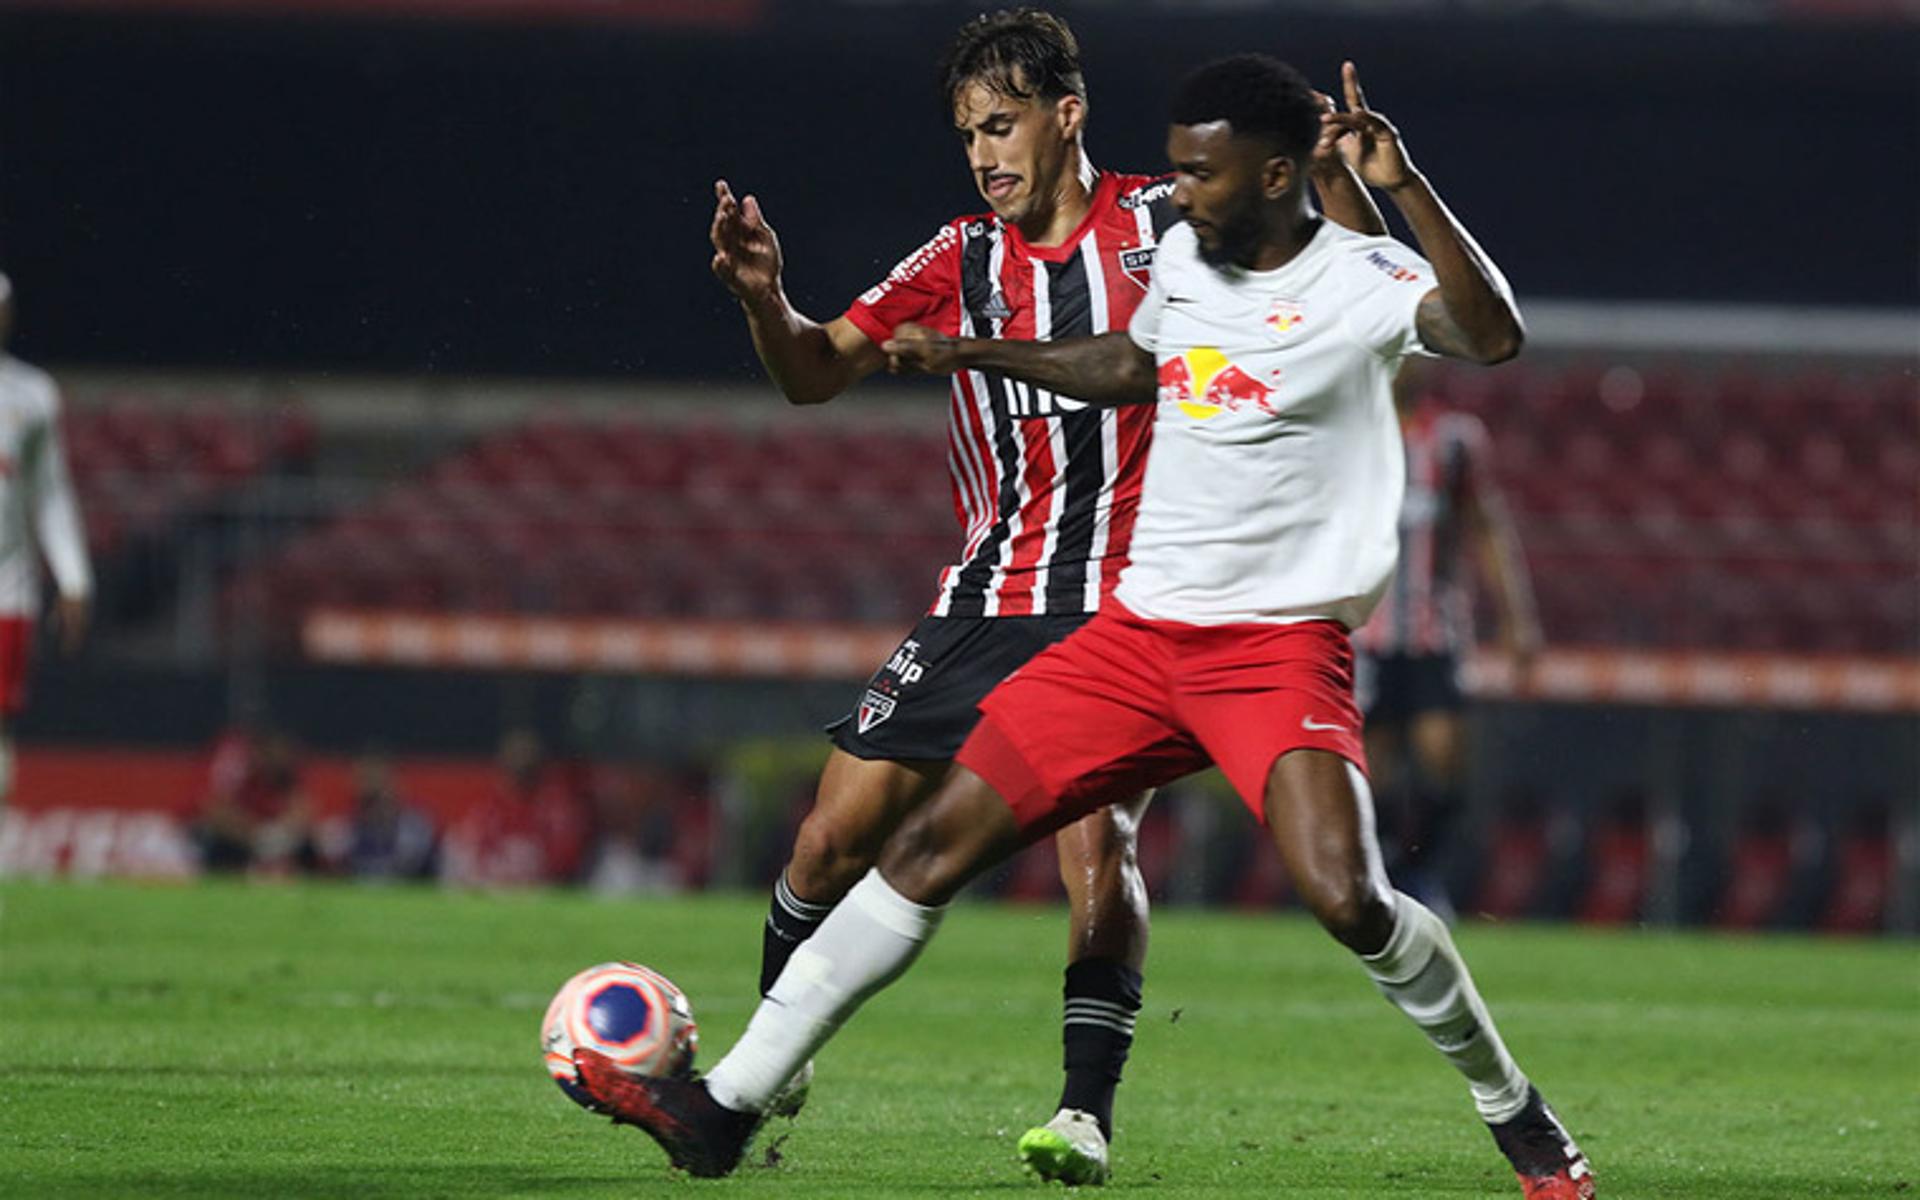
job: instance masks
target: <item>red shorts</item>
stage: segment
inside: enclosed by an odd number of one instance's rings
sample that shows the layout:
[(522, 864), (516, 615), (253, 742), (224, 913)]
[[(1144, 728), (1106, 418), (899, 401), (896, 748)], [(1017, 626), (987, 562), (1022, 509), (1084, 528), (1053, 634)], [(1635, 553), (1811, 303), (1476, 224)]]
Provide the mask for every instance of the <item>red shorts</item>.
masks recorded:
[(33, 627), (32, 619), (16, 616), (0, 617), (0, 715), (11, 717), (20, 713), (25, 707)]
[(1005, 798), (1024, 832), (1051, 832), (1108, 803), (1217, 763), (1253, 814), (1263, 821), (1267, 780), (1274, 762), (1284, 753), (1303, 748), (1331, 751), (1365, 770), (1361, 715), (1353, 699), (1352, 654), (1347, 630), (1333, 621), (1205, 626), (1142, 619), (1111, 603), (1085, 626), (1018, 669), (981, 702), (982, 720), (956, 757)]

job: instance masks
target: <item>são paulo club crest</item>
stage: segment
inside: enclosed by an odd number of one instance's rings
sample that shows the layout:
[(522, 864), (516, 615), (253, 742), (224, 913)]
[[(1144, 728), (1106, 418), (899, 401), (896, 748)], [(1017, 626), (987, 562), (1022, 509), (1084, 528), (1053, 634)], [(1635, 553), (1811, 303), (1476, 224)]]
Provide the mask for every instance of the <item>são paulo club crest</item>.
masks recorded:
[(856, 726), (858, 731), (864, 734), (893, 715), (897, 705), (896, 699), (869, 687), (865, 692), (858, 706), (856, 714)]

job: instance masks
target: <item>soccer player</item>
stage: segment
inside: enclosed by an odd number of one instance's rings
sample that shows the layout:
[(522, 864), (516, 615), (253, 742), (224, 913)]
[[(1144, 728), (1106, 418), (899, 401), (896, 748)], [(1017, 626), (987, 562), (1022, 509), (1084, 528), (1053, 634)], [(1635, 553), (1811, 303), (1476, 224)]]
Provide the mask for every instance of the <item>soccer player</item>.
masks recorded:
[[(871, 864), (891, 831), (950, 774), (952, 759), (979, 717), (975, 706), (1003, 677), (1084, 623), (1113, 589), (1130, 544), (1153, 414), (1145, 408), (1092, 407), (1066, 390), (1032, 387), (990, 369), (953, 372), (949, 410), (949, 467), (966, 543), (957, 561), (943, 571), (932, 607), (869, 682), (849, 715), (830, 728), (834, 747), (774, 895), (763, 937), (762, 994)], [(1015, 341), (1100, 334), (1123, 329), (1144, 297), (1158, 237), (1175, 221), (1170, 180), (1095, 170), (1082, 144), (1088, 102), (1075, 40), (1064, 20), (1022, 8), (981, 16), (959, 30), (940, 67), (940, 93), (988, 213), (952, 220), (837, 318), (821, 324), (797, 312), (784, 293), (781, 245), (756, 200), (716, 183), (712, 270), (741, 303), (755, 346), (771, 378), (796, 405), (827, 401), (886, 364), (879, 345), (907, 322), (955, 335)], [(1019, 1140), (1022, 1157), (1041, 1175), (1077, 1184), (1106, 1177), (1113, 1096), (1131, 1045), (1147, 939), (1146, 895), (1134, 858), (1134, 830), (1147, 797), (1138, 789), (1122, 803), (1062, 828), (1055, 840), (1070, 904), (1070, 946), (1064, 986), (1064, 1086), (1055, 1117)], [(1383, 228), (1378, 212), (1335, 145), (1344, 131), (1329, 125), (1313, 156), (1313, 178), (1334, 217), (1356, 227)], [(800, 1071), (777, 1107), (796, 1108), (811, 1067)]]
[(1357, 696), (1365, 718), (1365, 746), (1371, 782), (1382, 809), (1388, 868), (1407, 890), (1447, 920), (1454, 910), (1439, 869), (1449, 834), (1465, 805), (1466, 700), (1459, 681), (1461, 656), (1472, 643), (1472, 602), (1467, 578), (1476, 563), (1493, 588), (1500, 641), (1519, 680), (1525, 678), (1542, 641), (1521, 543), (1492, 469), (1490, 439), (1482, 421), (1467, 412), (1449, 411), (1422, 389), (1420, 364), (1410, 361), (1395, 378), (1394, 398), (1406, 451), (1407, 482), (1399, 520), (1399, 566), (1373, 617), (1354, 634)]
[(0, 805), (4, 805), (14, 776), (10, 725), (24, 709), (33, 627), (40, 609), (38, 543), (59, 594), (51, 614), (65, 652), (76, 650), (87, 629), (92, 591), (92, 575), (81, 518), (61, 443), (58, 388), (47, 374), (6, 353), (15, 307), (10, 279), (0, 273)]
[(1320, 125), (1312, 91), (1294, 69), (1251, 54), (1203, 66), (1178, 89), (1167, 142), (1183, 224), (1162, 239), (1151, 290), (1125, 333), (1050, 343), (989, 342), (900, 328), (884, 347), (899, 370), (992, 369), (1108, 405), (1157, 399), (1155, 434), (1129, 564), (1108, 607), (996, 688), (937, 796), (905, 821), (865, 876), (776, 983), (738, 1042), (703, 1081), (632, 1079), (590, 1053), (578, 1056), (588, 1087), (617, 1120), (640, 1125), (686, 1170), (711, 1176), (732, 1170), (774, 1090), (868, 998), (909, 968), (960, 887), (992, 862), (1097, 807), (1215, 761), (1267, 828), (1306, 906), (1466, 1079), (1474, 1102), (1532, 1198), (1589, 1200), (1595, 1188), (1588, 1164), (1506, 1049), (1442, 921), (1388, 884), (1373, 834), (1347, 632), (1363, 622), (1392, 574), (1404, 468), (1389, 383), (1402, 357), (1423, 350), (1489, 363), (1517, 354), (1524, 331), (1505, 280), (1412, 164), (1392, 124), (1367, 108), (1352, 64), (1343, 67), (1348, 110), (1334, 119), (1355, 135), (1360, 178), (1388, 193), (1411, 227), (1426, 258), (1390, 239), (1354, 235), (1314, 216), (1306, 200), (1305, 166)]

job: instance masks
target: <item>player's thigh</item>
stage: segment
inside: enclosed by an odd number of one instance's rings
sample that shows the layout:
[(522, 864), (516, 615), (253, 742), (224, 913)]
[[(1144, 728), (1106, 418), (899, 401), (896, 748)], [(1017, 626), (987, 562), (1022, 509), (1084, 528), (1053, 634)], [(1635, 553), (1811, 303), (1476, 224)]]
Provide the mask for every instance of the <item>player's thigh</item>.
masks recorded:
[(881, 851), (877, 865), (888, 883), (909, 900), (928, 905), (946, 904), (971, 879), (1039, 836), (1023, 830), (991, 784), (963, 765), (956, 765), (929, 801), (911, 813)]
[(1274, 762), (1266, 788), (1265, 815), (1272, 840), (1302, 901), (1336, 936), (1366, 951), (1384, 943), (1391, 916), (1390, 889), (1375, 833), (1371, 799), (1365, 776), (1346, 758), (1328, 751), (1303, 749), (1287, 752)]

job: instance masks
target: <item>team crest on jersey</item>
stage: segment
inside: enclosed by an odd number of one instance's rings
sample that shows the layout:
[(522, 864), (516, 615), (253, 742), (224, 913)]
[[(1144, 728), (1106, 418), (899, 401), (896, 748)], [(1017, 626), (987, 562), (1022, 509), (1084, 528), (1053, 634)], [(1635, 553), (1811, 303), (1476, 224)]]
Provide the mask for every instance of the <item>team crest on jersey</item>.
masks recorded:
[(1265, 319), (1265, 324), (1273, 334), (1283, 338), (1295, 332), (1304, 324), (1305, 308), (1301, 302), (1294, 300), (1282, 298), (1275, 300)]
[(1148, 283), (1157, 248), (1153, 246), (1143, 246), (1122, 251), (1119, 256), (1119, 262), (1123, 271), (1138, 284), (1144, 288)]
[(890, 718), (897, 708), (897, 700), (871, 688), (866, 690), (857, 710), (856, 717), (857, 730), (863, 734)]
[(1166, 360), (1158, 368), (1158, 396), (1161, 401), (1174, 403), (1186, 415), (1197, 420), (1209, 420), (1225, 412), (1238, 412), (1244, 408), (1254, 408), (1269, 416), (1278, 416), (1276, 392), (1279, 381), (1279, 371), (1272, 372), (1269, 383), (1256, 379), (1214, 347), (1196, 347), (1186, 353)]

